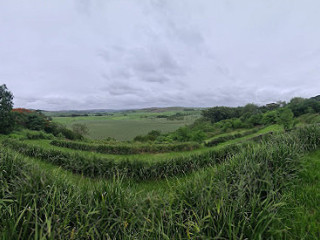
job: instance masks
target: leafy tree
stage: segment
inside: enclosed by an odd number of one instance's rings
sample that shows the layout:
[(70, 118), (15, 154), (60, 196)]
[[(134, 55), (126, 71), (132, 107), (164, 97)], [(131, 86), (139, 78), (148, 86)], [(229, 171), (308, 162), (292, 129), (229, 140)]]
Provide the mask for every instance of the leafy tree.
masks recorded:
[(47, 118), (40, 110), (34, 111), (29, 110), (27, 109), (20, 108), (12, 110), (16, 127), (20, 127), (27, 128), (33, 130), (45, 130), (47, 125), (49, 124), (49, 120)]
[(45, 116), (40, 112), (34, 112), (30, 114), (29, 113), (27, 119), (26, 126), (28, 129), (35, 130), (41, 130), (45, 129), (46, 125), (48, 124), (48, 122)]
[(248, 122), (254, 126), (257, 126), (262, 124), (262, 120), (263, 116), (262, 114), (255, 114), (251, 116), (247, 121)]
[(77, 124), (73, 124), (72, 127), (73, 132), (74, 132), (79, 135), (87, 135), (89, 131), (89, 130), (86, 124), (75, 123)]
[(242, 109), (241, 113), (242, 115), (247, 114), (245, 115), (251, 116), (251, 115), (259, 113), (260, 111), (258, 106), (252, 103), (248, 104), (246, 104)]
[(144, 142), (151, 141), (155, 141), (161, 134), (161, 132), (157, 130), (151, 130), (147, 135), (143, 136), (144, 135), (139, 135), (134, 138), (134, 141)]
[(319, 98), (317, 97), (308, 99), (298, 98), (293, 98), (288, 105), (288, 106), (292, 111), (294, 115), (294, 116), (298, 116), (309, 113), (319, 113), (320, 111), (320, 103), (317, 99)]
[(280, 109), (279, 110), (279, 114), (278, 123), (282, 125), (286, 131), (291, 130), (294, 125), (294, 115), (292, 111), (288, 108), (282, 108)]
[(203, 111), (202, 112), (203, 117), (207, 118), (208, 119), (213, 123), (220, 122), (218, 121), (234, 118), (236, 118), (240, 116), (240, 112), (241, 110), (240, 108), (236, 108), (226, 107), (221, 106), (219, 107), (215, 107), (207, 109)]
[(206, 137), (206, 135), (203, 131), (199, 130), (194, 132), (193, 132), (191, 136), (191, 140), (194, 141), (201, 143)]
[(263, 115), (262, 122), (262, 123), (266, 125), (273, 124), (277, 123), (278, 121), (278, 112), (275, 110), (267, 112)]
[(14, 127), (14, 123), (12, 114), (13, 100), (13, 95), (7, 88), (5, 84), (4, 84), (0, 86), (0, 133), (6, 134), (11, 132), (12, 131)]

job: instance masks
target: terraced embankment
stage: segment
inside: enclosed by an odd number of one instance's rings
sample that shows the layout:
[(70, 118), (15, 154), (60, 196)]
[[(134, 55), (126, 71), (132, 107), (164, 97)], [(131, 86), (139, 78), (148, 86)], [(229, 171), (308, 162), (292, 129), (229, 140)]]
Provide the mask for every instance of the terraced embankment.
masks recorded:
[[(246, 239), (269, 239), (289, 230), (281, 225), (282, 216), (278, 214), (283, 206), (286, 189), (291, 186), (290, 182), (299, 175), (299, 168), (301, 164), (301, 155), (320, 147), (320, 126), (309, 126), (289, 133), (274, 136), (257, 144), (245, 144), (235, 154), (231, 155), (218, 164), (204, 168), (182, 178), (160, 181), (167, 186), (157, 192), (157, 180), (146, 183), (123, 182), (121, 179), (95, 180), (85, 178), (47, 163), (44, 158), (35, 159), (26, 157), (11, 150), (2, 147), (0, 151), (0, 174), (1, 178), (0, 193), (0, 237), (4, 239), (26, 239), (30, 238), (55, 239)], [(72, 164), (77, 164), (75, 158)], [(152, 190), (152, 182), (155, 186)], [(140, 184), (144, 187), (139, 189)]]
[(190, 151), (195, 149), (199, 149), (201, 146), (200, 144), (193, 142), (186, 143), (164, 144), (150, 144), (146, 145), (140, 144), (95, 144), (79, 142), (63, 140), (53, 140), (50, 144), (54, 146), (69, 148), (71, 149), (85, 151), (91, 151), (100, 153), (122, 155), (136, 154), (151, 153), (176, 152), (183, 151)]
[(7, 140), (3, 145), (27, 156), (40, 159), (61, 167), (74, 173), (81, 174), (88, 177), (95, 177), (112, 178), (116, 176), (120, 178), (132, 178), (138, 180), (142, 180), (157, 179), (185, 174), (185, 173), (195, 171), (201, 168), (219, 163), (229, 156), (240, 150), (241, 145), (231, 145), (215, 150), (208, 151), (204, 153), (191, 155), (184, 157), (178, 157), (169, 159), (166, 161), (147, 162), (139, 159), (133, 160), (119, 160), (104, 158), (99, 158), (95, 156), (90, 157), (75, 153), (70, 153), (52, 149), (47, 149), (37, 146), (20, 142), (16, 140)]

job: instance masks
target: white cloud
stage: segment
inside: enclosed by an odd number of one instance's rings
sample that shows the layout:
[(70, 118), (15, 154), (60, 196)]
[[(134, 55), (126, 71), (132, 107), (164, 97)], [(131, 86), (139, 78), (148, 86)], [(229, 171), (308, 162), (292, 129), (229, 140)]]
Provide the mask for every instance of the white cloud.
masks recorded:
[(262, 0), (115, 0), (9, 0), (0, 0), (0, 83), (6, 83), (15, 96), (15, 106), (48, 109), (125, 108), (180, 105), (187, 106), (239, 105), (251, 102), (266, 103), (282, 99), (287, 100), (295, 96), (307, 97), (320, 94), (320, 16), (318, 12), (320, 2), (316, 0), (272, 0), (268, 1)]

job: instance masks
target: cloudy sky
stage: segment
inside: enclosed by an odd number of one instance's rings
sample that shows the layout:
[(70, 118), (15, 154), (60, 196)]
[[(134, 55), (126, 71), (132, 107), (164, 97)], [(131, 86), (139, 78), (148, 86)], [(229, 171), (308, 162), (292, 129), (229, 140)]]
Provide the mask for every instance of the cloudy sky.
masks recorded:
[(52, 110), (71, 109), (122, 109), (159, 106), (212, 106), (219, 105), (236, 106), (251, 102), (262, 104), (280, 100), (288, 100), (295, 96), (309, 97), (320, 94), (320, 0), (141, 0), (0, 0), (0, 84), (5, 83), (15, 96), (15, 107), (21, 107)]

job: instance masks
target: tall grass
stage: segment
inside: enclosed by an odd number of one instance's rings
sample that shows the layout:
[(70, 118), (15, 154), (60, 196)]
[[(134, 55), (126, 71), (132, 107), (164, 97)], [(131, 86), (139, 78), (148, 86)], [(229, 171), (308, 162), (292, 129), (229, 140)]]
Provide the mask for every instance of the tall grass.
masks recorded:
[(9, 139), (3, 143), (3, 144), (27, 156), (37, 158), (51, 163), (61, 167), (74, 173), (81, 174), (88, 177), (114, 178), (116, 176), (120, 178), (129, 178), (139, 180), (159, 179), (183, 174), (195, 171), (204, 167), (211, 166), (224, 161), (229, 156), (237, 152), (241, 147), (241, 145), (229, 145), (218, 150), (207, 151), (203, 153), (177, 157), (173, 157), (165, 161), (147, 162), (143, 160), (125, 160), (117, 161), (113, 159), (101, 158), (94, 156), (86, 156), (76, 153), (67, 152), (53, 149), (46, 149), (39, 146), (32, 145), (17, 141), (18, 140)]
[(107, 183), (102, 187), (94, 189), (85, 189), (71, 183), (66, 179), (59, 179), (59, 176), (50, 175), (46, 170), (29, 165), (21, 156), (17, 156), (6, 150), (0, 149), (0, 172), (1, 176), (0, 195), (0, 238), (5, 239), (276, 239), (277, 233), (283, 231), (289, 231), (282, 225), (278, 223), (282, 220), (277, 213), (284, 203), (282, 197), (283, 192), (298, 174), (301, 154), (316, 149), (320, 143), (320, 126), (310, 126), (292, 132), (273, 136), (257, 145), (249, 145), (220, 165), (214, 171), (210, 168), (197, 174), (192, 179), (173, 185), (168, 182), (167, 194), (163, 197), (155, 194), (148, 195), (144, 198), (138, 198), (136, 192), (122, 187), (121, 181), (115, 180)]
[(244, 137), (255, 133), (262, 129), (260, 128), (257, 128), (243, 132), (234, 134), (230, 134), (214, 138), (209, 141), (208, 140), (205, 144), (205, 146), (210, 147), (215, 146), (221, 143), (238, 138)]
[(153, 153), (160, 153), (177, 151), (189, 151), (200, 148), (201, 146), (200, 144), (192, 142), (186, 143), (164, 144), (143, 144), (145, 145), (137, 144), (93, 144), (62, 140), (51, 140), (51, 145), (73, 149), (78, 150), (88, 151), (92, 151), (101, 153), (112, 154), (126, 155), (130, 154)]

